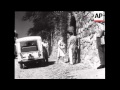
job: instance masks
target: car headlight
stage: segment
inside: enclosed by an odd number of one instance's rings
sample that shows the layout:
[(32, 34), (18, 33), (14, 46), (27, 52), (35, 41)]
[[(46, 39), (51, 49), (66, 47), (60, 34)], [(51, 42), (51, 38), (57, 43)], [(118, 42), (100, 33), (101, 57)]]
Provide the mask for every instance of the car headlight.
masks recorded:
[(21, 54), (20, 52), (21, 58), (26, 58)]

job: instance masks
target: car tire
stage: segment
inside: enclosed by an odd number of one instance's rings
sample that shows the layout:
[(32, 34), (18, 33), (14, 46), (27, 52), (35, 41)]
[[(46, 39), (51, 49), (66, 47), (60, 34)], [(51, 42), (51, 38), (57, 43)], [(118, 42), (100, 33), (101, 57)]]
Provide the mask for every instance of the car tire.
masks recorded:
[(23, 64), (20, 63), (20, 68), (23, 69)]
[(43, 60), (44, 66), (46, 63), (46, 59)]

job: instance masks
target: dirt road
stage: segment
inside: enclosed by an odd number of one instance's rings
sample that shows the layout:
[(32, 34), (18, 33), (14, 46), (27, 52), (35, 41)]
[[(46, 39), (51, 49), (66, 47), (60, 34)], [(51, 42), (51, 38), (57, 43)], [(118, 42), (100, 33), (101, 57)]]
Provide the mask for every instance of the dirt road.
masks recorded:
[(94, 69), (93, 69), (89, 66), (81, 64), (81, 63), (74, 65), (69, 65), (68, 63), (64, 63), (60, 62), (59, 63), (55, 63), (55, 60), (51, 59), (51, 60), (48, 65), (43, 66), (33, 67), (26, 69), (20, 69), (19, 64), (18, 64), (16, 59), (15, 61), (15, 79), (105, 79), (105, 68), (103, 69), (98, 69), (100, 70)]

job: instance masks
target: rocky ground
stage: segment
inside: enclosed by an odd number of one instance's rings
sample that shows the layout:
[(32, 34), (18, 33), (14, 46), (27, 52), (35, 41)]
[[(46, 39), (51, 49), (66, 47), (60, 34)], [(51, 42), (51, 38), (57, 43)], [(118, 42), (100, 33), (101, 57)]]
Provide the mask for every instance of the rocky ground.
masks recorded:
[(73, 65), (70, 65), (67, 63), (62, 62), (56, 63), (55, 62), (56, 59), (54, 58), (49, 58), (49, 65), (43, 66), (39, 65), (41, 66), (35, 67), (31, 67), (27, 69), (20, 69), (19, 64), (18, 64), (16, 59), (15, 61), (15, 79), (105, 79), (105, 68), (101, 69), (92, 68), (90, 65), (86, 64), (86, 65), (82, 63), (77, 64)]

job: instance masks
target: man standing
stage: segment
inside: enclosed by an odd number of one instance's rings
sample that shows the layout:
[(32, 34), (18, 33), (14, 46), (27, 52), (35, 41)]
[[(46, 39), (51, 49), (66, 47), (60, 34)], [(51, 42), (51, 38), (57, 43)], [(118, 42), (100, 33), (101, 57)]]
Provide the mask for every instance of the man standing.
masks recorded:
[(75, 37), (73, 33), (74, 29), (75, 28), (68, 28), (72, 30), (68, 30), (70, 31), (68, 32), (70, 36), (69, 40), (68, 38), (68, 42), (69, 54), (69, 58), (70, 64), (75, 64), (77, 57), (77, 44), (76, 43), (77, 39), (76, 35)]
[(99, 23), (97, 23), (98, 27), (97, 25), (98, 28), (96, 29), (97, 35), (96, 34), (97, 38), (97, 46), (100, 59), (100, 63), (101, 65), (96, 69), (100, 69), (105, 67), (105, 27), (104, 29), (105, 26)]
[(42, 43), (43, 47), (43, 50), (44, 56), (46, 60), (46, 63), (48, 63), (48, 54), (47, 47), (48, 49), (48, 44), (44, 39)]

